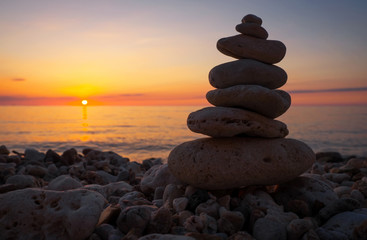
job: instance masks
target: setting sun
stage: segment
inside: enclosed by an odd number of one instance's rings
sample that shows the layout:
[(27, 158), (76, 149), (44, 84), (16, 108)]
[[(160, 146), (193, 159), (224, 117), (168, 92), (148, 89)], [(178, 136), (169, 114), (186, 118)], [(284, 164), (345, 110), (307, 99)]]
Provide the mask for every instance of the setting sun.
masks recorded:
[(82, 100), (81, 104), (82, 102), (82, 105), (87, 105), (88, 103), (88, 101), (86, 100)]

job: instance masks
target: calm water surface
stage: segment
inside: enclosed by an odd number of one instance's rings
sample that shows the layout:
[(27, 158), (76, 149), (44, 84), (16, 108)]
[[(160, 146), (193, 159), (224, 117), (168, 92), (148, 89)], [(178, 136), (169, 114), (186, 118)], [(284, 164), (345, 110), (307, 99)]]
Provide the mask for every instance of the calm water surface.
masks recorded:
[[(133, 161), (141, 161), (147, 158), (154, 157), (166, 158), (173, 147), (185, 141), (191, 140), (202, 137), (202, 135), (193, 133), (186, 128), (186, 116), (191, 112), (202, 108), (197, 106), (151, 107), (99, 106), (78, 107), (10, 106), (0, 107), (0, 144), (4, 144), (11, 150), (23, 152), (25, 148), (35, 148), (41, 151), (52, 149), (60, 153), (67, 149), (73, 147), (80, 151), (84, 148), (89, 147), (107, 151), (108, 150), (114, 151), (125, 157), (129, 157)], [(306, 107), (292, 106), (285, 114), (278, 119), (286, 123), (290, 132), (289, 137), (305, 141), (315, 152), (322, 151), (338, 151), (345, 155), (367, 156), (367, 106), (339, 107)]]

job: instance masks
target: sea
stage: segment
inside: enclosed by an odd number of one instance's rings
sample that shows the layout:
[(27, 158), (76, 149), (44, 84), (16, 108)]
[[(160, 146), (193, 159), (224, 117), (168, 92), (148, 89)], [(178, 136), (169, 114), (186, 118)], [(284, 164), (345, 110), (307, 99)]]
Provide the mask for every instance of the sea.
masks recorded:
[[(149, 158), (162, 158), (164, 162), (173, 148), (183, 142), (205, 137), (203, 135), (191, 132), (186, 125), (186, 120), (189, 113), (198, 110), (205, 106), (0, 106), (0, 145), (4, 145), (10, 150), (22, 153), (27, 148), (33, 148), (43, 152), (51, 149), (59, 153), (74, 147), (80, 153), (85, 148), (91, 148), (103, 151), (113, 151), (133, 161), (139, 162)], [(286, 137), (301, 140), (310, 146), (315, 152), (328, 151), (338, 151), (344, 156), (367, 157), (367, 106), (292, 106), (287, 112), (277, 119), (287, 124), (290, 134)]]

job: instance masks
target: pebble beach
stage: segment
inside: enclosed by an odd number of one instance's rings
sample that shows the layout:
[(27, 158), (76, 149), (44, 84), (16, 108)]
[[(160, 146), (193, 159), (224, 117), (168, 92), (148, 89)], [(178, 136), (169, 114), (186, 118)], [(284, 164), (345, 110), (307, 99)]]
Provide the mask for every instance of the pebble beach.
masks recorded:
[(286, 52), (285, 44), (277, 40), (268, 40), (268, 33), (262, 26), (262, 19), (252, 14), (247, 14), (235, 28), (240, 34), (219, 39), (216, 48), (222, 53), (237, 60), (216, 66), (209, 72), (209, 82), (215, 89), (208, 92), (205, 98), (213, 105), (190, 113), (187, 119), (187, 126), (193, 132), (206, 136), (201, 138), (180, 143), (170, 151), (167, 161), (160, 158), (151, 158), (136, 162), (123, 155), (107, 149), (102, 151), (88, 146), (81, 150), (76, 147), (61, 151), (49, 149), (45, 151), (28, 147), (21, 151), (12, 149), (0, 144), (0, 239), (148, 240), (153, 239), (251, 240), (298, 240), (367, 239), (367, 158), (355, 155), (345, 156), (336, 151), (315, 152), (301, 139), (285, 138), (290, 133), (286, 124), (276, 118), (284, 114), (292, 104), (290, 94), (280, 89), (287, 81), (287, 73), (275, 64), (282, 60)]
[(91, 239), (95, 240), (140, 239), (241, 239), (367, 239), (367, 158), (351, 156), (343, 157), (338, 152), (321, 152), (316, 154), (317, 160), (308, 171), (291, 181), (273, 186), (255, 186), (225, 190), (207, 191), (182, 183), (171, 174), (167, 166), (158, 158), (146, 159), (141, 163), (133, 162), (113, 152), (84, 149), (81, 154), (74, 149), (70, 149), (60, 154), (53, 151), (40, 152), (35, 149), (25, 149), (24, 153), (15, 152), (11, 153), (5, 146), (0, 146), (0, 239)]

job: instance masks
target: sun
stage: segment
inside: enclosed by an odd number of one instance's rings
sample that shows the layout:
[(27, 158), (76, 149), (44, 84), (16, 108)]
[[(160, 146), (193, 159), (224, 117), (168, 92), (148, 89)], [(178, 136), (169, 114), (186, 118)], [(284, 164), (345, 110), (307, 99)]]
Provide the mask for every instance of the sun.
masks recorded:
[(84, 106), (88, 104), (88, 101), (87, 100), (82, 100), (81, 102), (83, 106), (84, 104)]

